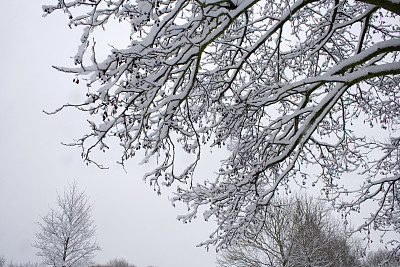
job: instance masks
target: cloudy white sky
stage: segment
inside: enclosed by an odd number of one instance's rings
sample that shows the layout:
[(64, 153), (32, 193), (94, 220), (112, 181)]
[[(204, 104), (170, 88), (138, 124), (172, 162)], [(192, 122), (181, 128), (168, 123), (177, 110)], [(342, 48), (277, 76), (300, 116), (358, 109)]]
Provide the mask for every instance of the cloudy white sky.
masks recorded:
[(46, 116), (41, 110), (53, 110), (66, 102), (76, 102), (85, 92), (83, 87), (75, 86), (72, 82), (73, 77), (57, 72), (50, 65), (69, 65), (76, 50), (80, 33), (67, 27), (65, 17), (60, 13), (42, 19), (41, 5), (57, 2), (53, 0), (45, 0), (33, 1), (3, 1), (0, 8), (0, 50), (2, 54), (0, 67), (1, 89), (0, 122), (0, 255), (16, 263), (31, 261), (36, 262), (40, 261), (31, 245), (35, 241), (36, 222), (49, 211), (49, 207), (54, 206), (57, 192), (61, 193), (68, 184), (76, 179), (80, 188), (85, 189), (93, 206), (93, 218), (97, 226), (97, 240), (102, 249), (94, 259), (99, 263), (104, 263), (113, 258), (123, 258), (140, 267), (151, 265), (162, 267), (200, 267), (215, 266), (215, 253), (213, 249), (208, 252), (203, 248), (196, 248), (197, 244), (205, 240), (214, 227), (212, 223), (200, 221), (185, 226), (174, 218), (182, 213), (182, 209), (171, 207), (166, 190), (162, 196), (157, 196), (148, 185), (142, 181), (142, 176), (150, 166), (139, 165), (134, 161), (128, 162), (127, 173), (118, 165), (114, 163), (118, 158), (111, 153), (103, 162), (110, 166), (110, 170), (100, 170), (94, 166), (87, 166), (81, 161), (79, 149), (62, 146), (60, 142), (69, 142), (74, 138), (78, 138), (87, 126), (84, 115), (71, 109), (53, 116)]
[[(176, 216), (186, 211), (181, 207), (173, 208), (168, 199), (169, 194), (166, 189), (161, 196), (157, 196), (149, 185), (142, 180), (143, 174), (150, 169), (152, 165), (138, 165), (140, 159), (128, 162), (126, 172), (114, 162), (120, 158), (113, 151), (102, 157), (100, 162), (109, 166), (110, 170), (101, 170), (94, 166), (87, 166), (81, 161), (79, 149), (63, 146), (60, 142), (69, 143), (75, 138), (79, 138), (87, 127), (85, 114), (72, 110), (66, 110), (56, 115), (50, 116), (43, 114), (43, 110), (52, 111), (67, 102), (77, 103), (86, 91), (83, 85), (75, 85), (72, 81), (73, 77), (53, 70), (52, 65), (70, 66), (79, 42), (80, 30), (72, 30), (67, 27), (66, 15), (59, 13), (43, 18), (41, 8), (42, 4), (54, 4), (57, 0), (15, 1), (2, 1), (0, 8), (0, 50), (1, 54), (0, 69), (1, 88), (0, 121), (0, 253), (9, 261), (20, 263), (28, 261), (39, 262), (31, 245), (35, 240), (36, 222), (49, 211), (49, 207), (54, 206), (57, 192), (61, 193), (68, 184), (76, 180), (80, 188), (86, 190), (93, 207), (93, 218), (97, 226), (97, 241), (102, 248), (95, 258), (96, 262), (103, 263), (115, 258), (123, 258), (139, 267), (143, 267), (151, 265), (159, 267), (215, 267), (215, 252), (212, 247), (208, 253), (205, 248), (196, 248), (197, 244), (205, 240), (215, 227), (213, 223), (207, 223), (201, 220), (185, 225), (176, 220)], [(212, 175), (212, 166), (217, 167), (216, 153), (204, 155), (205, 160), (199, 169), (198, 176)], [(120, 35), (118, 31), (113, 31), (110, 39), (118, 42)], [(351, 183), (355, 179), (345, 179)]]

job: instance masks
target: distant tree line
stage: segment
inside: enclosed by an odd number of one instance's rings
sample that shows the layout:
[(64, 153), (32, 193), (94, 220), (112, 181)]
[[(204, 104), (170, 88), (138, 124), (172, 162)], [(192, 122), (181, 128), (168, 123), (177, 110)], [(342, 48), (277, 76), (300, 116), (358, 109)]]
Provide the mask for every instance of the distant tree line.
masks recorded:
[[(90, 267), (138, 267), (135, 265), (130, 263), (124, 259), (112, 259), (114, 260), (110, 260), (107, 264), (103, 265), (96, 265)], [(147, 266), (150, 267), (156, 267), (154, 266)]]
[(4, 256), (0, 256), (0, 267), (40, 267), (42, 266), (38, 263), (30, 263), (32, 262), (20, 263), (18, 264), (11, 261), (7, 263), (7, 262)]
[(136, 267), (136, 265), (131, 264), (124, 259), (114, 259), (110, 261), (105, 265), (95, 265), (91, 267)]
[[(124, 259), (113, 259), (108, 262), (104, 265), (98, 264), (90, 266), (91, 267), (138, 267), (135, 265), (130, 263)], [(38, 263), (33, 263), (29, 262), (25, 263), (19, 263), (19, 264), (11, 262), (7, 262), (4, 256), (0, 256), (0, 267), (42, 267), (42, 265)], [(81, 267), (87, 267), (90, 265), (84, 265), (82, 266), (78, 266)], [(154, 266), (147, 266), (150, 267), (156, 267)]]

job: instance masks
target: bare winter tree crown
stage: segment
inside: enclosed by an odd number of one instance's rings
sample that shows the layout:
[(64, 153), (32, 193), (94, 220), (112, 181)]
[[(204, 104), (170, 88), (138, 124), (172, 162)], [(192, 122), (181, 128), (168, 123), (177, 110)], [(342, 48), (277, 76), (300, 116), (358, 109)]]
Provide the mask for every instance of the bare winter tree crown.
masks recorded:
[(63, 195), (58, 195), (56, 207), (49, 212), (38, 224), (39, 230), (36, 235), (37, 241), (32, 245), (38, 249), (37, 255), (43, 258), (43, 265), (55, 267), (64, 267), (87, 266), (91, 264), (94, 257), (94, 253), (100, 249), (96, 242), (92, 240), (95, 234), (95, 226), (91, 216), (91, 212), (92, 208), (89, 203), (85, 192), (79, 190), (75, 182), (65, 191)]

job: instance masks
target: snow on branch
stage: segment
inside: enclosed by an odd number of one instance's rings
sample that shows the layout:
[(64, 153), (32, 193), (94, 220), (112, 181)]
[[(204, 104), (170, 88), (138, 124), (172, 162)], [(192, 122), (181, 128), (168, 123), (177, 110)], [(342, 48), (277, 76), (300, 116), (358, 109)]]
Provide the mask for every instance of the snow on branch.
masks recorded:
[[(278, 194), (291, 192), (292, 188), (320, 185), (324, 197), (344, 212), (351, 212), (363, 203), (379, 197), (382, 204), (367, 225), (377, 223), (382, 230), (393, 222), (387, 214), (390, 205), (398, 207), (399, 180), (385, 180), (399, 175), (398, 143), (400, 111), (399, 85), (400, 64), (399, 60), (400, 42), (399, 15), (395, 1), (348, 1), (336, 0), (260, 1), (144, 0), (128, 1), (80, 0), (76, 1), (58, 1), (57, 5), (43, 7), (46, 14), (61, 10), (69, 14), (70, 26), (83, 27), (81, 44), (74, 59), (75, 66), (57, 67), (62, 72), (71, 73), (88, 84), (87, 100), (83, 103), (64, 105), (77, 108), (90, 116), (90, 130), (74, 144), (81, 147), (84, 161), (95, 162), (91, 152), (97, 148), (106, 151), (110, 139), (117, 138), (123, 149), (120, 162), (124, 164), (140, 150), (145, 150), (145, 163), (152, 157), (158, 158), (159, 165), (145, 175), (159, 193), (161, 186), (179, 185), (172, 201), (188, 204), (190, 214), (179, 217), (183, 222), (192, 221), (204, 207), (204, 219), (215, 219), (219, 227), (205, 244), (227, 245), (250, 225), (261, 223), (270, 201)], [(131, 43), (126, 47), (112, 48), (107, 57), (100, 60), (96, 55), (96, 28), (106, 26), (112, 19), (131, 26)], [(223, 161), (215, 179), (200, 180), (195, 173), (204, 145), (224, 149), (229, 142), (230, 156)], [(195, 155), (192, 162), (178, 174), (176, 155), (181, 149), (186, 153)], [(349, 189), (339, 178), (350, 171), (360, 180), (358, 189)], [(368, 127), (380, 126), (382, 134), (375, 139), (360, 130), (360, 120)], [(349, 203), (344, 200), (347, 195), (354, 197)], [(369, 190), (373, 188), (377, 190), (372, 197)], [(313, 174), (307, 167), (313, 166)]]

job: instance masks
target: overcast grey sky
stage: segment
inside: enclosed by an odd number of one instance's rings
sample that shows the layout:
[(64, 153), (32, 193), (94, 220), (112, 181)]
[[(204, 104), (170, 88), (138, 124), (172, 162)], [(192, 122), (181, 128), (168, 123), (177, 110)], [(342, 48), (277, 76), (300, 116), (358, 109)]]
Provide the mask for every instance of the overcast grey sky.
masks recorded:
[[(103, 162), (110, 166), (110, 170), (100, 170), (94, 166), (87, 166), (81, 161), (79, 149), (62, 146), (59, 142), (69, 142), (80, 137), (87, 125), (85, 115), (72, 110), (68, 110), (53, 116), (46, 116), (41, 110), (53, 110), (66, 102), (76, 102), (85, 92), (84, 87), (76, 86), (72, 83), (72, 77), (52, 69), (50, 65), (67, 65), (72, 63), (71, 57), (76, 51), (79, 40), (80, 31), (71, 30), (67, 27), (65, 17), (60, 13), (42, 19), (41, 5), (57, 2), (53, 0), (26, 1), (3, 1), (0, 10), (1, 57), (0, 74), (1, 81), (0, 130), (0, 255), (16, 263), (30, 261), (40, 261), (31, 245), (35, 238), (36, 222), (49, 211), (49, 207), (55, 204), (57, 191), (61, 193), (67, 184), (76, 179), (80, 188), (85, 189), (93, 206), (93, 218), (97, 226), (97, 240), (102, 248), (95, 259), (99, 263), (104, 263), (113, 258), (123, 258), (140, 267), (151, 265), (162, 267), (200, 267), (215, 266), (215, 253), (213, 248), (208, 252), (203, 248), (196, 248), (197, 244), (205, 240), (214, 228), (213, 224), (201, 220), (185, 226), (174, 218), (181, 213), (182, 209), (172, 207), (169, 201), (167, 191), (159, 198), (146, 183), (141, 180), (149, 165), (138, 165), (136, 161), (128, 162), (127, 173), (115, 163), (118, 157), (111, 152)], [(217, 161), (211, 158), (207, 164)]]
[[(127, 172), (114, 162), (119, 159), (114, 150), (99, 158), (101, 162), (109, 166), (110, 170), (101, 170), (94, 166), (87, 166), (81, 161), (79, 149), (62, 146), (61, 142), (67, 143), (81, 136), (88, 127), (85, 115), (73, 110), (66, 110), (54, 116), (45, 115), (42, 110), (52, 111), (67, 102), (77, 103), (86, 92), (85, 86), (72, 83), (73, 77), (53, 69), (51, 65), (70, 66), (73, 62), (72, 57), (76, 52), (80, 37), (80, 29), (69, 29), (65, 16), (60, 12), (42, 19), (41, 5), (55, 3), (57, 0), (44, 0), (34, 1), (24, 0), (22, 1), (3, 1), (0, 7), (0, 50), (2, 54), (0, 68), (1, 89), (0, 120), (0, 256), (17, 263), (29, 261), (40, 261), (31, 245), (35, 241), (36, 222), (49, 211), (49, 207), (55, 204), (57, 191), (61, 193), (68, 184), (76, 180), (80, 189), (85, 189), (93, 206), (93, 218), (97, 226), (97, 240), (102, 249), (95, 259), (98, 263), (104, 263), (114, 258), (124, 258), (139, 267), (143, 267), (151, 265), (159, 267), (215, 267), (215, 252), (212, 247), (208, 253), (204, 248), (196, 248), (197, 244), (205, 240), (215, 227), (213, 223), (207, 223), (201, 220), (185, 225), (175, 219), (177, 215), (186, 212), (183, 207), (173, 208), (168, 199), (169, 193), (164, 189), (162, 196), (158, 196), (142, 179), (143, 174), (150, 169), (151, 165), (138, 165), (140, 159), (128, 161), (126, 168)], [(217, 168), (218, 162), (214, 154), (203, 155), (204, 161), (199, 166), (197, 176), (213, 175), (213, 167)], [(360, 185), (351, 173), (345, 181), (354, 186)], [(109, 40), (121, 41), (119, 31), (113, 31)], [(361, 130), (377, 136), (374, 130), (360, 126)], [(362, 215), (357, 218), (352, 218), (354, 225), (358, 225)], [(374, 242), (373, 246), (378, 246), (379, 242)], [(129, 36), (122, 34), (127, 40)]]

